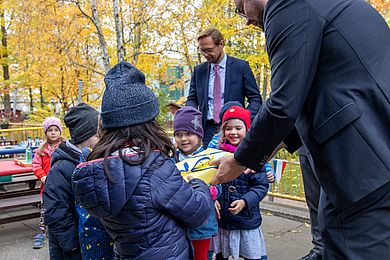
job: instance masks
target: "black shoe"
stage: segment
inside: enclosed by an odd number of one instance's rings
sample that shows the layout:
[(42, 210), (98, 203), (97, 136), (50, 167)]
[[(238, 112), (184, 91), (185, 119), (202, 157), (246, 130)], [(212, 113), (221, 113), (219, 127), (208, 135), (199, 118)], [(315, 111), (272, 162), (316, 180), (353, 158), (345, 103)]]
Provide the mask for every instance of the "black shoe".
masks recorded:
[(313, 251), (312, 249), (309, 253), (310, 254), (308, 254), (300, 259), (301, 260), (322, 260), (322, 255)]

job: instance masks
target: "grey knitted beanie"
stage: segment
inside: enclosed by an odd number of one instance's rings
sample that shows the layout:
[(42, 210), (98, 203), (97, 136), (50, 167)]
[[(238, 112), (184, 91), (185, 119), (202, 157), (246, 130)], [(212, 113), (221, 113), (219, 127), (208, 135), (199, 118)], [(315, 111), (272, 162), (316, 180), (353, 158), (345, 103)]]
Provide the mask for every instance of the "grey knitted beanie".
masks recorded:
[(159, 113), (159, 108), (158, 101), (152, 90), (145, 85), (145, 78), (144, 74), (129, 63), (122, 61), (111, 68), (105, 77), (106, 88), (103, 96), (101, 116), (104, 129), (138, 125), (144, 123), (149, 122), (156, 118)]
[(65, 124), (69, 130), (71, 136), (71, 140), (72, 140), (74, 144), (79, 144), (88, 139), (97, 133), (99, 112), (95, 109), (87, 104), (81, 103), (74, 107), (73, 107), (65, 114), (64, 119)]

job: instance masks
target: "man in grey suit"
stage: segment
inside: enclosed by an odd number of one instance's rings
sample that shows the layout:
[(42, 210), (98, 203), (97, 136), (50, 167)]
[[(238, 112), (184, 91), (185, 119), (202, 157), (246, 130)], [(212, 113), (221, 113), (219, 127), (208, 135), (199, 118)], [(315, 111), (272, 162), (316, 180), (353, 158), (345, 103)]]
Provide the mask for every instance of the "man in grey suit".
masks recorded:
[(371, 5), (362, 0), (235, 0), (238, 13), (246, 17), (247, 23), (262, 27), (265, 33), (267, 48), (272, 72), (270, 97), (260, 110), (252, 124), (251, 129), (236, 151), (233, 157), (227, 157), (215, 162), (221, 164), (213, 183), (223, 182), (235, 178), (246, 168), (257, 170), (261, 168), (278, 145), (283, 141), (290, 153), (301, 146), (300, 137), (309, 150), (317, 166), (317, 176), (324, 192), (320, 195), (319, 216), (320, 225), (324, 247), (323, 259), (388, 259), (390, 254), (390, 71), (390, 31), (385, 21)]

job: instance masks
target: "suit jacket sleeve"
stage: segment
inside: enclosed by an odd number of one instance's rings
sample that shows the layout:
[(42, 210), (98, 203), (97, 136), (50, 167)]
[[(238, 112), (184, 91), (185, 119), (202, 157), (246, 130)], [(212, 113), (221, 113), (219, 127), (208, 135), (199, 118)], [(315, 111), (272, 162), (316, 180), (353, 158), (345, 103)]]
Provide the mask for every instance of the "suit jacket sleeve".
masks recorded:
[(197, 94), (197, 91), (196, 86), (197, 88), (196, 79), (196, 71), (197, 67), (195, 67), (194, 71), (191, 78), (189, 93), (187, 99), (186, 106), (191, 106), (196, 108), (197, 110), (199, 105)]
[(283, 142), (284, 142), (286, 146), (286, 150), (290, 153), (294, 153), (297, 150), (302, 146), (302, 142), (300, 138), (299, 134), (296, 128), (294, 127), (290, 132), (284, 139)]
[(247, 108), (251, 113), (251, 121), (254, 121), (253, 120), (257, 114), (262, 103), (260, 92), (252, 71), (247, 61), (244, 64), (244, 73), (243, 77), (244, 85), (244, 89), (245, 95), (249, 103)]
[(323, 20), (309, 4), (305, 1), (286, 0), (269, 2), (265, 11), (265, 31), (270, 62), (272, 71), (271, 84), (272, 89), (270, 97), (262, 107), (253, 122), (250, 130), (235, 152), (235, 159), (240, 163), (254, 170), (260, 170), (274, 149), (289, 133), (294, 128), (294, 124), (302, 108), (313, 81), (317, 66), (322, 38)]

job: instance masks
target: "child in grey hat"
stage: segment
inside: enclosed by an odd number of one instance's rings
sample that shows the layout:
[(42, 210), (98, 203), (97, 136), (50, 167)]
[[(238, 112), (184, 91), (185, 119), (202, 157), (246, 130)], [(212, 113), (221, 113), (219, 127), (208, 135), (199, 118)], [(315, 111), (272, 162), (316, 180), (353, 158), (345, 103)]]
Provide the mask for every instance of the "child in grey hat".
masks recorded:
[(45, 224), (48, 226), (50, 259), (81, 259), (81, 255), (78, 234), (78, 219), (75, 206), (75, 197), (73, 192), (71, 179), (74, 170), (79, 163), (82, 147), (93, 147), (98, 140), (97, 133), (98, 118), (99, 112), (85, 103), (81, 103), (75, 107), (71, 108), (64, 118), (65, 124), (70, 132), (71, 140), (61, 143), (52, 155), (51, 162), (51, 168), (47, 177), (43, 194), (43, 200), (46, 210), (44, 214)]

